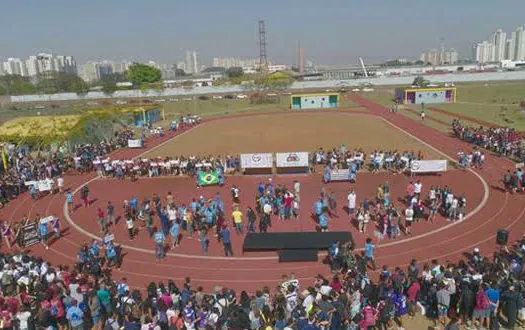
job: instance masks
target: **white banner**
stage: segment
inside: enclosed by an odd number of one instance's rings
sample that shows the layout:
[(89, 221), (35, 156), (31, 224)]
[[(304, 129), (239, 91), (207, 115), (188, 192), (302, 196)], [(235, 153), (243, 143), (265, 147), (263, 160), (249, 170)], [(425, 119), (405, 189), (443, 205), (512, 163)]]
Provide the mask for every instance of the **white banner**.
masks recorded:
[(410, 166), (410, 171), (413, 173), (421, 173), (442, 172), (447, 171), (447, 160), (413, 160)]
[(254, 154), (241, 154), (241, 167), (245, 169), (250, 168), (273, 168), (273, 155), (270, 153), (256, 153)]
[(142, 140), (140, 139), (128, 139), (128, 147), (131, 148), (141, 148), (143, 147)]
[(330, 170), (330, 181), (345, 181), (350, 180), (349, 178), (350, 170), (348, 169), (333, 169), (335, 170)]
[(276, 153), (276, 159), (277, 167), (309, 167), (309, 156), (308, 152), (291, 152), (289, 153)]
[(52, 187), (54, 183), (54, 180), (50, 179), (44, 179), (46, 180), (34, 181), (28, 181), (24, 183), (27, 187), (28, 186), (34, 185), (38, 191), (48, 191), (52, 190)]

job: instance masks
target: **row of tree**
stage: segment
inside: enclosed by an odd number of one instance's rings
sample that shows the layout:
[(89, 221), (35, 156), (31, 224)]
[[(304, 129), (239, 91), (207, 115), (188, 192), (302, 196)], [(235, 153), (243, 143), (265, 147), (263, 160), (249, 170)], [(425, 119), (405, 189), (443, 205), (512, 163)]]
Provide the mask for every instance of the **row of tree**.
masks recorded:
[[(0, 95), (50, 94), (71, 92), (80, 94), (88, 92), (90, 88), (97, 86), (102, 88), (102, 91), (106, 93), (112, 93), (120, 89), (126, 89), (130, 87), (118, 87), (118, 82), (132, 82), (133, 88), (148, 89), (162, 89), (161, 76), (161, 70), (147, 64), (133, 63), (125, 73), (115, 73), (103, 75), (100, 80), (95, 82), (90, 85), (83, 80), (75, 73), (55, 72), (49, 72), (33, 79), (16, 75), (10, 75), (0, 76)], [(260, 73), (249, 75), (244, 74), (242, 68), (238, 67), (234, 67), (223, 70), (229, 84), (239, 84), (245, 81), (251, 81), (251, 87), (256, 87), (264, 89), (284, 88), (290, 84), (295, 80), (288, 74), (279, 72), (271, 74), (266, 74)], [(182, 86), (192, 86), (192, 81), (182, 82)], [(180, 70), (179, 75), (185, 75), (184, 71)]]
[(0, 95), (48, 94), (74, 92), (79, 94), (88, 92), (90, 87), (99, 86), (106, 92), (113, 92), (118, 89), (117, 82), (131, 81), (136, 89), (145, 85), (157, 83), (161, 80), (161, 74), (160, 70), (150, 65), (135, 63), (124, 73), (115, 73), (103, 75), (100, 80), (95, 82), (90, 85), (82, 79), (75, 73), (57, 72), (49, 72), (33, 78), (16, 75), (6, 75), (0, 76)]

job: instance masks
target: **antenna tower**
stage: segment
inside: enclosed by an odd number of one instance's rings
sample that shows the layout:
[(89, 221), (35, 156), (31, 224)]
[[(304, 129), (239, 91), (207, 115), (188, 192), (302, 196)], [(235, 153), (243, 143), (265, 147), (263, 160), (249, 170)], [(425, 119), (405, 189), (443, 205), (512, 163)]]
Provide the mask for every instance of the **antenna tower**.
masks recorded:
[(263, 20), (259, 20), (258, 24), (259, 28), (259, 48), (260, 52), (259, 57), (260, 63), (260, 67), (263, 72), (267, 71), (268, 65), (267, 55), (266, 48), (266, 34), (265, 21)]

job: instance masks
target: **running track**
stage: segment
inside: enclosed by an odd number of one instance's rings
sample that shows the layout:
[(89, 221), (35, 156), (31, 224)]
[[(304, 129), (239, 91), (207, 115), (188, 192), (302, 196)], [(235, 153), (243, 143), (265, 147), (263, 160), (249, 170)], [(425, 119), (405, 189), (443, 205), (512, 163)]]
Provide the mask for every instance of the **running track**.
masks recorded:
[[(485, 193), (486, 199), (475, 213), (464, 221), (440, 227), (400, 241), (386, 241), (377, 247), (377, 265), (404, 266), (414, 257), (421, 263), (428, 262), (434, 258), (442, 261), (459, 259), (463, 253), (472, 251), (474, 247), (480, 247), (482, 254), (487, 254), (497, 248), (495, 244), (495, 234), (498, 228), (507, 228), (510, 232), (510, 242), (520, 238), (525, 230), (525, 205), (523, 196), (503, 193), (500, 189), (500, 181), (506, 169), (514, 167), (513, 162), (488, 154), (485, 169), (476, 171), (486, 184), (488, 189)], [(155, 262), (151, 250), (137, 247), (126, 241), (121, 243), (131, 245), (129, 249), (124, 248), (124, 263), (121, 271), (113, 270), (114, 278), (126, 277), (135, 288), (142, 288), (150, 281), (165, 281), (172, 279), (179, 282), (189, 275), (195, 285), (200, 285), (209, 290), (216, 284), (231, 287), (238, 291), (245, 290), (251, 292), (267, 284), (271, 289), (279, 284), (281, 276), (293, 272), (305, 285), (309, 285), (315, 274), (320, 273), (329, 276), (329, 268), (320, 262), (316, 263), (293, 263), (279, 264), (274, 255), (263, 254), (261, 258), (212, 258), (170, 255), (160, 263)], [(47, 214), (54, 213), (60, 216), (65, 230), (64, 237), (52, 244), (49, 250), (44, 250), (38, 245), (33, 247), (32, 252), (40, 255), (54, 264), (70, 264), (74, 262), (77, 250), (80, 244), (91, 239), (77, 224), (88, 220), (74, 213), (69, 218), (73, 223), (67, 224), (67, 216), (63, 215), (64, 196), (55, 195), (42, 198), (35, 202), (31, 201), (27, 193), (7, 205), (0, 213), (2, 219), (18, 219), (25, 215)], [(367, 113), (381, 117), (400, 129), (455, 159), (457, 152), (471, 149), (470, 145), (402, 115), (389, 113), (388, 109), (360, 96), (351, 96), (352, 101), (356, 102), (367, 108)], [(66, 185), (74, 189), (96, 176), (91, 175), (66, 176)], [(144, 150), (122, 149), (111, 155), (112, 159), (138, 157)], [(151, 149), (173, 138), (175, 134), (170, 132), (165, 137), (153, 139), (146, 142), (146, 148)], [(301, 196), (318, 192), (301, 190)], [(94, 222), (90, 231), (97, 234), (96, 226)], [(307, 210), (312, 206), (306, 205), (303, 209)], [(220, 117), (207, 120), (221, 120)]]

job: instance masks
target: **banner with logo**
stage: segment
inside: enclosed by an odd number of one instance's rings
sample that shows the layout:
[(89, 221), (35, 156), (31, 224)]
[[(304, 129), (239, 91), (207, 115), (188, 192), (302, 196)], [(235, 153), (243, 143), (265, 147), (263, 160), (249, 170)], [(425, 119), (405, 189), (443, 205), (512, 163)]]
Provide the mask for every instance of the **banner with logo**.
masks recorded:
[(273, 153), (255, 153), (253, 154), (240, 154), (241, 162), (241, 168), (245, 169), (256, 168), (273, 168)]
[(128, 147), (131, 148), (142, 148), (143, 146), (142, 139), (128, 139)]
[(47, 191), (51, 191), (53, 187), (54, 181), (55, 180), (49, 179), (44, 179), (46, 180), (32, 181), (26, 181), (25, 184), (24, 182), (25, 186), (29, 186), (34, 185), (38, 191), (42, 191), (40, 192)]
[(443, 172), (447, 171), (447, 160), (414, 160), (410, 165), (410, 171), (413, 173), (424, 173)]
[(332, 169), (334, 170), (330, 170), (330, 181), (346, 181), (350, 180), (349, 176), (350, 172), (350, 169)]
[(218, 184), (218, 174), (216, 170), (212, 171), (206, 172), (200, 170), (197, 174), (197, 184), (201, 186)]
[(308, 152), (290, 152), (288, 153), (276, 153), (276, 161), (277, 167), (309, 167), (309, 156)]

